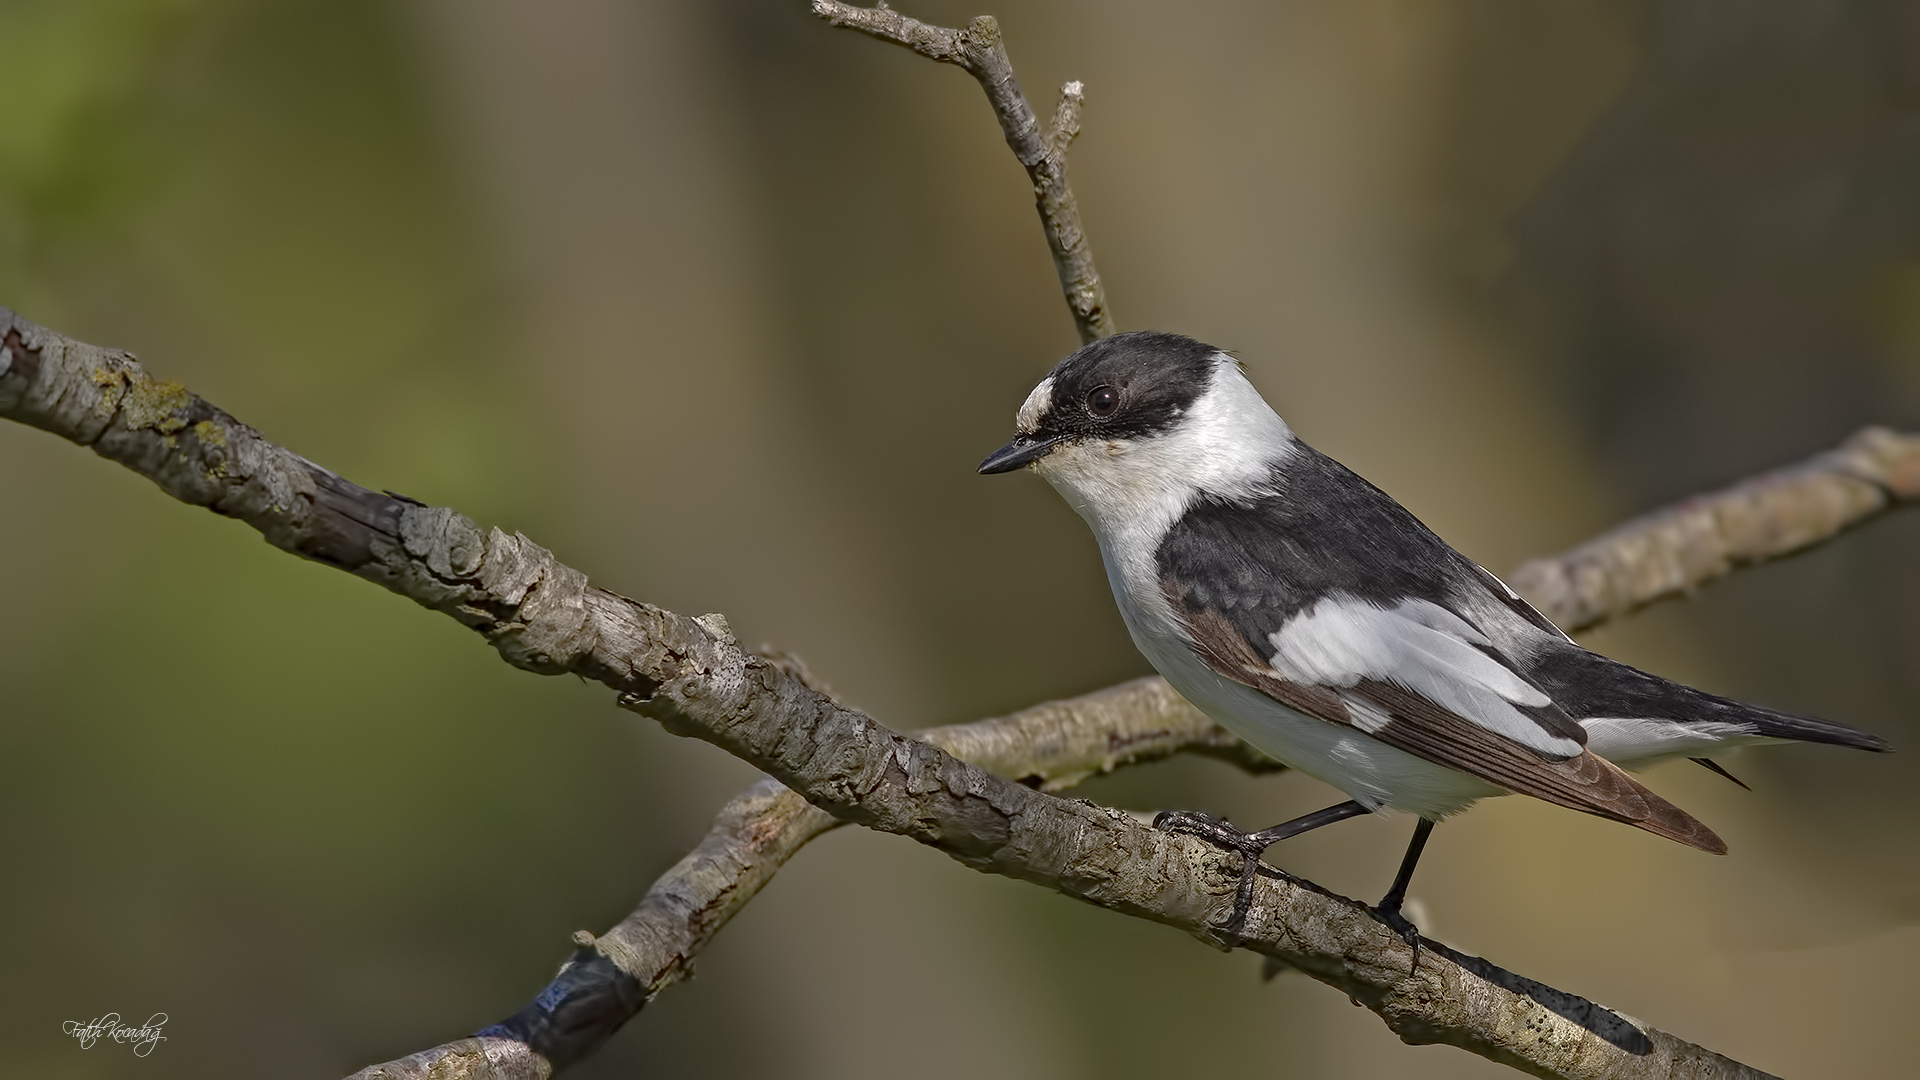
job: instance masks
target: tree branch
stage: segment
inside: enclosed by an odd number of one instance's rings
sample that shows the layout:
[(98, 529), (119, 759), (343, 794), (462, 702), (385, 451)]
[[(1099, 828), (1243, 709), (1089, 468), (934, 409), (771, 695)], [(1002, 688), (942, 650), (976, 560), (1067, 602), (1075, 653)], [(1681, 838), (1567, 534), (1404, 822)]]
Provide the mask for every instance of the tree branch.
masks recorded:
[[(722, 619), (686, 617), (600, 589), (526, 537), (481, 529), (458, 512), (364, 489), (286, 450), (175, 383), (154, 380), (127, 354), (72, 342), (0, 308), (0, 415), (64, 436), (140, 473), (178, 499), (242, 520), (278, 547), (373, 580), (480, 632), (511, 664), (543, 674), (576, 673), (618, 690), (620, 704), (749, 761), (835, 817), (917, 839), (976, 869), (1031, 881), (1101, 907), (1173, 926), (1207, 941), (1233, 904), (1238, 859), (1190, 836), (1162, 833), (1119, 811), (1034, 790), (893, 731), (820, 693), (769, 659), (739, 648)], [(1403, 1041), (1448, 1043), (1544, 1077), (1758, 1077), (1764, 1074), (1586, 1001), (1428, 942), (1419, 956), (1360, 904), (1271, 869), (1260, 875), (1239, 944), (1301, 970), (1372, 1009)]]
[(984, 89), (1011, 149), (1028, 174), (1064, 295), (1083, 344), (1116, 333), (1067, 175), (1067, 149), (1078, 130), (1084, 87), (1077, 81), (1065, 84), (1051, 130), (1043, 133), (1038, 119), (1019, 87), (994, 17), (976, 16), (964, 30), (927, 25), (886, 7), (863, 8), (833, 0), (812, 0), (812, 12), (835, 26), (852, 28), (971, 73)]
[[(1800, 463), (1638, 518), (1557, 557), (1527, 562), (1512, 575), (1509, 583), (1569, 632), (1587, 628), (1666, 598), (1684, 594), (1741, 566), (1770, 561), (1821, 542), (1880, 513), (1920, 498), (1920, 438), (1868, 427), (1837, 448)], [(1018, 87), (995, 19), (981, 15), (959, 30), (928, 25), (886, 7), (862, 8), (834, 0), (812, 0), (812, 12), (835, 26), (854, 29), (972, 73), (985, 90), (1009, 144), (1033, 180), (1042, 221), (1065, 294), (1084, 343), (1115, 332), (1066, 176), (1066, 150), (1078, 132), (1084, 87), (1077, 81), (1064, 85), (1051, 129), (1046, 134)]]
[[(843, 823), (768, 778), (747, 789), (722, 809), (702, 844), (656, 881), (633, 913), (598, 940), (584, 932), (576, 936), (576, 951), (552, 982), (510, 1018), (467, 1038), (357, 1072), (352, 1080), (495, 1080), (521, 1076), (547, 1076), (589, 1055), (655, 996), (690, 973), (692, 959), (804, 843)], [(919, 737), (963, 759), (1041, 790), (1060, 790), (1122, 766), (1160, 760), (1185, 750), (1217, 755), (1254, 772), (1281, 768), (1205, 718), (1157, 676), (1139, 679), (1078, 698), (1039, 705), (1005, 717), (922, 731)]]
[(1509, 579), (1513, 587), (1569, 632), (1590, 627), (1665, 598), (1685, 594), (1736, 569), (1780, 558), (1819, 544), (1892, 509), (1920, 501), (1920, 437), (1869, 426), (1836, 447), (1803, 461), (1646, 514), (1560, 555), (1523, 564)]

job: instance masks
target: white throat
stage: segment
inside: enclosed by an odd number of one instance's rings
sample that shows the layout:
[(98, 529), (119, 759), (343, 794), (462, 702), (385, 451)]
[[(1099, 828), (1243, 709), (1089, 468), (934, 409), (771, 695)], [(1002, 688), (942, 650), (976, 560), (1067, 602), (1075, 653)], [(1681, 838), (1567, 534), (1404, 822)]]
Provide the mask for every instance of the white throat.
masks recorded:
[(1123, 539), (1155, 546), (1165, 531), (1197, 497), (1249, 498), (1269, 492), (1273, 466), (1296, 451), (1292, 432), (1246, 379), (1233, 359), (1223, 353), (1218, 354), (1209, 386), (1169, 430), (1157, 435), (1125, 440), (1086, 439), (1058, 447), (1036, 463), (1036, 469), (1091, 526), (1104, 551)]

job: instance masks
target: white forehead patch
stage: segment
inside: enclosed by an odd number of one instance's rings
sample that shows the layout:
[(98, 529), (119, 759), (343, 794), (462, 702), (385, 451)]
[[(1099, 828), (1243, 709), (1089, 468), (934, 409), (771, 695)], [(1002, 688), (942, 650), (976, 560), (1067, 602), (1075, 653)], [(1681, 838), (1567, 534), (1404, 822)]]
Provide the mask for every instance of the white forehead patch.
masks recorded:
[(1053, 377), (1049, 375), (1034, 388), (1016, 414), (1016, 431), (1021, 434), (1031, 434), (1036, 431), (1041, 420), (1050, 409), (1052, 402)]

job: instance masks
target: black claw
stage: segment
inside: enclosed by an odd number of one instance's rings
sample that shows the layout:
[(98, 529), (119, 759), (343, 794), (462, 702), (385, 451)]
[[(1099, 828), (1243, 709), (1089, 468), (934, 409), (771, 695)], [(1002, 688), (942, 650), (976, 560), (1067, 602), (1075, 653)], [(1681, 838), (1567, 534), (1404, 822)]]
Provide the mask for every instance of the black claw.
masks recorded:
[(1238, 942), (1251, 907), (1253, 890), (1260, 866), (1260, 857), (1267, 845), (1219, 818), (1193, 811), (1164, 811), (1156, 816), (1153, 827), (1169, 833), (1193, 835), (1217, 847), (1241, 855), (1242, 864), (1233, 907), (1225, 922), (1211, 924), (1225, 941)]
[(1418, 970), (1421, 936), (1417, 927), (1405, 917), (1397, 903), (1390, 906), (1384, 903), (1374, 910), (1376, 917), (1403, 940), (1413, 952), (1412, 970)]
[(1241, 940), (1245, 922), (1251, 908), (1253, 889), (1261, 864), (1258, 855), (1242, 852), (1243, 864), (1237, 887), (1234, 905), (1227, 920), (1214, 926), (1226, 940), (1237, 942)]
[[(1230, 945), (1240, 943), (1242, 929), (1251, 906), (1253, 889), (1261, 866), (1261, 857), (1269, 846), (1283, 839), (1341, 820), (1371, 812), (1371, 808), (1353, 800), (1296, 818), (1258, 833), (1247, 834), (1221, 819), (1193, 811), (1165, 811), (1155, 817), (1154, 826), (1162, 831), (1194, 835), (1220, 848), (1240, 853), (1243, 861), (1233, 910), (1226, 922), (1213, 925)], [(1421, 843), (1432, 824), (1423, 823), (1417, 837)], [(1402, 878), (1411, 872), (1410, 860), (1403, 868)], [(1408, 858), (1417, 856), (1418, 843)], [(1404, 891), (1403, 881), (1395, 888)]]
[(1417, 971), (1420, 951), (1420, 936), (1416, 927), (1403, 915), (1401, 911), (1414, 870), (1434, 827), (1434, 822), (1423, 818), (1416, 825), (1414, 834), (1393, 883), (1374, 911), (1378, 918), (1401, 937), (1412, 951), (1412, 971)]
[(1264, 850), (1264, 845), (1258, 845), (1249, 835), (1223, 819), (1195, 811), (1163, 811), (1154, 818), (1154, 827), (1169, 833), (1193, 835), (1220, 847), (1256, 857)]

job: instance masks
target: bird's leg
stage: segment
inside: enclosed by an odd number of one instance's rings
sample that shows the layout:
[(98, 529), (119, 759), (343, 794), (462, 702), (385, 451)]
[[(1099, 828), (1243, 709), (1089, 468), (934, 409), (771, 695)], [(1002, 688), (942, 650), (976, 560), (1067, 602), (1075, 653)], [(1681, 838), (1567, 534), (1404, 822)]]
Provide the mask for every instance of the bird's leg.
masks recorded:
[(1395, 879), (1375, 910), (1381, 921), (1396, 932), (1414, 951), (1414, 965), (1417, 969), (1420, 936), (1417, 928), (1401, 912), (1413, 873), (1435, 824), (1432, 820), (1420, 818)]
[(1254, 883), (1257, 878), (1261, 858), (1266, 848), (1279, 841), (1331, 823), (1371, 812), (1369, 808), (1356, 801), (1350, 800), (1254, 833), (1245, 833), (1223, 820), (1202, 813), (1187, 811), (1166, 811), (1155, 817), (1154, 826), (1164, 831), (1194, 835), (1219, 847), (1238, 852), (1244, 860), (1232, 911), (1227, 921), (1216, 926), (1226, 938), (1237, 938), (1250, 908)]

